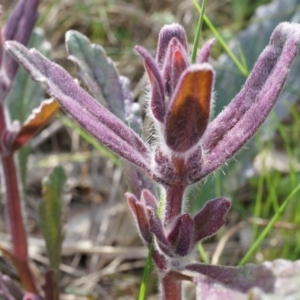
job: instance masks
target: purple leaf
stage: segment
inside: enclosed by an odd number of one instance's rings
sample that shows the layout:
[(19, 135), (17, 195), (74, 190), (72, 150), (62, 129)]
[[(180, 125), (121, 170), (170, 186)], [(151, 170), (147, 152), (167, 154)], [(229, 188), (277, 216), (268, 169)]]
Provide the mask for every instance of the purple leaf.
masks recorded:
[(193, 236), (193, 220), (189, 214), (185, 213), (178, 218), (175, 223), (167, 238), (168, 238), (169, 243), (173, 246), (174, 250), (174, 252), (180, 256), (186, 256), (189, 252), (191, 248)]
[(225, 223), (225, 217), (231, 205), (230, 201), (226, 199), (222, 198), (217, 198), (207, 202), (204, 206), (194, 217), (194, 242), (196, 243), (203, 239), (215, 234)]
[(300, 40), (300, 25), (296, 24), (282, 23), (274, 30), (269, 43), (258, 59), (251, 74), (240, 92), (224, 110), (216, 118), (208, 127), (201, 142), (206, 153), (201, 177), (205, 176), (217, 168), (234, 155), (254, 134), (265, 119), (273, 106), (283, 88), (285, 82), (291, 65), (298, 52)]
[(12, 14), (6, 24), (3, 31), (4, 38), (6, 41), (10, 40), (14, 40), (26, 45), (28, 42), (33, 28), (38, 16), (37, 8), (40, 0), (19, 0)]
[(196, 299), (199, 300), (207, 299), (212, 300), (247, 300), (252, 299), (259, 300), (256, 298), (249, 298), (249, 296), (244, 294), (240, 292), (229, 288), (230, 287), (225, 287), (217, 282), (214, 281), (207, 277), (203, 276), (199, 276), (195, 279), (196, 289)]
[(164, 81), (166, 85), (166, 92), (169, 98), (173, 94), (178, 82), (181, 75), (188, 66), (189, 64), (189, 60), (188, 55), (182, 44), (178, 41), (176, 37), (173, 37), (169, 43), (162, 72), (163, 74)]
[(121, 156), (127, 159), (138, 166), (149, 172), (147, 161), (149, 154), (149, 150), (142, 140), (130, 129), (121, 121), (111, 113), (104, 108), (94, 99), (76, 84), (72, 77), (61, 67), (50, 61), (34, 49), (29, 50), (16, 42), (6, 42), (6, 50), (29, 72), (34, 80), (46, 83), (47, 87), (47, 92), (58, 100), (63, 108), (71, 115), (90, 133), (98, 139), (106, 146)]
[(149, 54), (147, 50), (140, 46), (136, 46), (135, 48), (138, 53), (143, 57), (144, 61), (144, 65), (147, 72), (151, 87), (152, 95), (151, 93), (150, 107), (154, 117), (162, 123), (164, 122), (165, 112), (166, 112), (165, 105), (164, 87), (160, 72), (153, 57)]
[[(186, 266), (185, 269), (193, 272), (194, 281), (198, 288), (198, 299), (200, 299), (201, 291), (204, 283), (204, 289), (209, 288), (211, 297), (210, 299), (218, 299), (216, 298), (212, 298), (222, 290), (223, 294), (226, 290), (229, 296), (233, 291), (237, 292), (261, 295), (266, 293), (272, 295), (281, 296), (280, 299), (284, 296), (291, 295), (295, 295), (290, 299), (297, 299), (300, 295), (299, 289), (300, 279), (300, 261), (293, 262), (285, 260), (279, 259), (272, 262), (266, 262), (260, 265), (249, 264), (242, 267), (233, 267), (219, 266), (200, 264), (191, 264)], [(227, 300), (232, 299), (231, 297), (223, 298), (222, 299)], [(207, 278), (206, 279), (202, 278), (204, 274)], [(218, 287), (215, 289), (212, 287)]]
[(164, 63), (164, 61), (167, 51), (168, 46), (171, 40), (171, 39), (175, 37), (182, 45), (186, 51), (187, 53), (188, 51), (188, 46), (186, 38), (185, 30), (184, 29), (181, 25), (177, 24), (170, 24), (172, 25), (167, 25), (163, 26), (161, 30), (160, 30), (157, 49), (156, 61), (160, 67), (162, 67)]
[(132, 194), (128, 193), (125, 194), (129, 205), (129, 207), (137, 223), (139, 231), (143, 239), (149, 244), (151, 243), (152, 237), (151, 233), (150, 233), (148, 220), (145, 209), (143, 203), (139, 202), (137, 198)]
[[(35, 23), (38, 17), (37, 8), (40, 0), (20, 0), (16, 6), (11, 16), (5, 26), (3, 30), (3, 37), (4, 41), (13, 40), (25, 45), (28, 43)], [(8, 78), (12, 81), (16, 73), (18, 66), (17, 62), (10, 58), (9, 56), (5, 56), (4, 66), (7, 73)]]
[(158, 208), (158, 204), (157, 201), (155, 197), (149, 190), (145, 189), (142, 191), (141, 198), (141, 202), (144, 203), (145, 206), (149, 206), (153, 208), (155, 212)]
[(170, 245), (166, 237), (164, 227), (163, 229), (162, 223), (160, 219), (152, 207), (148, 206), (146, 209), (148, 217), (149, 222), (150, 230), (153, 234), (154, 235), (157, 246), (162, 252), (171, 257), (173, 257), (173, 253), (171, 249)]
[(214, 39), (210, 39), (205, 43), (199, 52), (197, 56), (197, 63), (203, 63), (208, 62), (211, 52), (211, 50), (216, 40)]

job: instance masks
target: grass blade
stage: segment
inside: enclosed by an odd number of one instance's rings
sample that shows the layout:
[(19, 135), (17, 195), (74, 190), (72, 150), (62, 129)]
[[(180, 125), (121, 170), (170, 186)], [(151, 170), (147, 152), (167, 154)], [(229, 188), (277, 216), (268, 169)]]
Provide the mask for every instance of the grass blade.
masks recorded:
[(260, 245), (272, 228), (274, 224), (280, 216), (284, 211), (289, 203), (300, 189), (300, 184), (297, 185), (297, 186), (284, 201), (276, 213), (270, 221), (268, 225), (262, 232), (260, 235), (252, 245), (248, 252), (244, 255), (243, 259), (239, 262), (239, 266), (243, 265), (247, 262), (254, 252)]
[[(203, 15), (203, 19), (209, 28), (216, 38), (218, 40), (232, 60), (236, 65), (242, 74), (246, 77), (248, 76), (248, 72), (247, 70), (227, 45), (227, 44), (221, 36), (217, 30), (213, 25), (209, 19), (204, 13)], [(202, 12), (200, 5), (198, 4), (196, 0), (192, 0), (194, 5), (201, 15), (201, 11)]]
[(198, 46), (199, 44), (199, 40), (200, 38), (203, 21), (204, 14), (206, 6), (207, 0), (203, 0), (202, 5), (201, 12), (199, 18), (199, 20), (197, 26), (195, 37), (193, 45), (193, 48), (191, 58), (191, 62), (194, 63), (195, 63), (196, 59)]
[(152, 270), (152, 257), (154, 249), (154, 243), (152, 242), (149, 248), (149, 252), (147, 257), (146, 264), (144, 269), (143, 276), (139, 292), (138, 299), (139, 300), (145, 300), (146, 298), (146, 291), (148, 279)]

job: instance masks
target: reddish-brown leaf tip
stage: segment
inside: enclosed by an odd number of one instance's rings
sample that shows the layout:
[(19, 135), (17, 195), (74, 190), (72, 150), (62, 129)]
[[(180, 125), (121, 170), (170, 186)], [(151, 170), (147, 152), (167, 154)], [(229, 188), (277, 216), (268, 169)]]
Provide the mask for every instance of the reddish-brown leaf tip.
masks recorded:
[(203, 134), (207, 126), (209, 120), (214, 74), (212, 67), (208, 64), (200, 64), (191, 66), (182, 74), (170, 104), (166, 120), (165, 138), (167, 144), (173, 151), (180, 152), (185, 152), (194, 146), (199, 140)]

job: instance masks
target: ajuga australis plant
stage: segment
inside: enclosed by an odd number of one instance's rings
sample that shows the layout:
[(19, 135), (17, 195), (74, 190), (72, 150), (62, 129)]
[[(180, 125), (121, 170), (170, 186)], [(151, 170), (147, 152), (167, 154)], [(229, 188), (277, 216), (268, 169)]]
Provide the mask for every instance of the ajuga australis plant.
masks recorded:
[[(136, 168), (137, 172), (144, 173), (160, 186), (160, 197), (163, 201), (162, 212), (158, 213), (159, 204), (156, 194), (145, 188), (126, 194), (127, 200), (143, 240), (149, 245), (154, 241), (153, 259), (159, 276), (161, 299), (183, 299), (181, 280), (193, 280), (197, 286), (197, 299), (248, 299), (247, 293), (251, 288), (251, 295), (258, 295), (257, 289), (267, 293), (277, 292), (275, 282), (280, 273), (277, 269), (291, 268), (290, 264), (276, 263), (242, 268), (213, 266), (192, 262), (194, 249), (198, 242), (216, 233), (225, 222), (224, 218), (230, 207), (230, 200), (219, 198), (208, 201), (200, 211), (193, 216), (183, 210), (187, 190), (193, 185), (218, 168), (239, 151), (254, 134), (270, 112), (282, 89), (293, 61), (297, 54), (300, 41), (300, 25), (283, 23), (274, 30), (269, 44), (261, 54), (243, 88), (231, 102), (215, 119), (211, 121), (213, 102), (214, 71), (208, 60), (215, 40), (209, 40), (198, 53), (196, 63), (191, 64), (188, 46), (184, 29), (178, 24), (164, 26), (160, 31), (156, 56), (152, 57), (147, 50), (140, 46), (136, 46), (136, 51), (141, 55), (148, 77), (150, 90), (149, 111), (156, 128), (156, 141), (149, 145), (131, 128), (130, 120), (133, 120), (134, 106), (127, 81), (116, 73), (101, 47), (93, 45), (86, 49), (85, 57), (71, 53), (69, 57), (80, 66), (79, 76), (94, 97), (98, 86), (102, 105), (80, 87), (76, 81), (61, 67), (47, 59), (34, 49), (30, 50), (15, 41), (7, 42), (6, 49), (31, 75), (34, 80), (45, 83), (49, 94), (57, 99), (63, 109), (67, 112), (92, 135)], [(70, 51), (71, 40), (77, 38), (83, 45), (87, 40), (75, 32), (67, 32), (67, 44)], [(99, 62), (99, 69), (91, 64), (92, 59)]]

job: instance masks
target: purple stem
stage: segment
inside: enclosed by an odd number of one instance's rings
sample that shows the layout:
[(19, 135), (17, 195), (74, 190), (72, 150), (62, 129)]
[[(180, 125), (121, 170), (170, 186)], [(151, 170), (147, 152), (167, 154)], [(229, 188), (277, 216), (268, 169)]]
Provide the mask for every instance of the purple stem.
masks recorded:
[(171, 224), (172, 224), (175, 219), (180, 216), (182, 212), (182, 208), (183, 196), (186, 186), (184, 185), (176, 184), (178, 185), (168, 186), (166, 188), (166, 200), (164, 216), (164, 226), (167, 227)]
[(164, 300), (182, 300), (182, 285), (180, 280), (176, 280), (174, 277), (172, 272), (168, 272), (165, 276), (161, 278), (160, 283), (161, 281), (161, 295), (162, 295), (161, 299)]
[[(4, 178), (4, 182), (6, 190), (6, 202), (9, 221), (10, 231), (12, 237), (13, 253), (18, 261), (20, 270), (20, 274), (23, 285), (25, 285), (28, 292), (39, 294), (35, 284), (34, 279), (28, 264), (27, 238), (23, 221), (21, 205), (21, 200), (16, 167), (14, 159), (14, 154), (10, 152), (11, 153), (1, 153), (1, 159)], [(0, 137), (2, 137), (3, 133), (7, 131), (7, 126), (3, 104), (0, 104)]]

